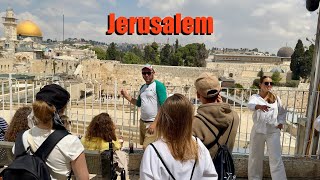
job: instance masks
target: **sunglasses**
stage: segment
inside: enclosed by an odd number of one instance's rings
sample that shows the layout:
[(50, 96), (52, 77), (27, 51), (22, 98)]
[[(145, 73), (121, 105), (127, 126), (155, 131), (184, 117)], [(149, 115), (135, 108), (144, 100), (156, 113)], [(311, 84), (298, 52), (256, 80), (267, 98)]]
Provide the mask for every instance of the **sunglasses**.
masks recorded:
[(268, 86), (270, 86), (268, 85), (273, 86), (274, 83), (272, 82), (264, 82), (264, 85)]
[(153, 73), (151, 72), (142, 72), (142, 75), (151, 75)]

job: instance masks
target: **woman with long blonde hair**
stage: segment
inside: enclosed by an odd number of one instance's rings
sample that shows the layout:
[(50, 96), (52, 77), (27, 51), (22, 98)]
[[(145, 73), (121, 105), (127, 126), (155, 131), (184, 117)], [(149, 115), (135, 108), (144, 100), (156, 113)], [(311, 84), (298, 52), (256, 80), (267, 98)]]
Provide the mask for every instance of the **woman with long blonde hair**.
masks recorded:
[(248, 164), (248, 180), (262, 180), (263, 176), (263, 163), (265, 144), (267, 145), (268, 152), (269, 158), (270, 170), (272, 179), (278, 180), (287, 180), (284, 165), (281, 156), (280, 131), (285, 123), (286, 117), (286, 112), (281, 103), (280, 98), (271, 92), (273, 83), (271, 77), (267, 76), (260, 77), (260, 90), (259, 94), (253, 94), (250, 98), (248, 104), (248, 108), (253, 111), (253, 120), (254, 124), (251, 131), (250, 140), (250, 148)]
[(168, 98), (161, 107), (157, 117), (157, 122), (156, 131), (158, 140), (147, 147), (144, 153), (140, 168), (140, 180), (149, 179), (201, 179), (204, 177), (211, 179), (217, 179), (217, 175), (211, 158), (209, 152), (200, 140), (198, 140), (192, 136), (192, 126), (194, 114), (194, 108), (190, 101), (184, 96), (180, 94), (174, 94)]

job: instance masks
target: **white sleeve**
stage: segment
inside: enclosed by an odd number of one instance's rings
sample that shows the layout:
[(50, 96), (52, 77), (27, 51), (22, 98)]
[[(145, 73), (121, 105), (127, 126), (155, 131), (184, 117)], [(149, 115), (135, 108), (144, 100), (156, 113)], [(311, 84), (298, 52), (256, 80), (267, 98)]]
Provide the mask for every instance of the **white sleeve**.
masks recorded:
[(205, 161), (205, 168), (203, 174), (203, 178), (201, 179), (205, 179), (216, 180), (218, 179), (218, 175), (217, 173), (211, 157), (209, 152), (205, 146), (201, 143), (201, 145), (199, 142), (202, 153), (199, 153), (205, 157), (201, 158)]
[(282, 124), (286, 124), (286, 116), (287, 112), (285, 108), (283, 106), (280, 98), (277, 96), (278, 114), (277, 119), (278, 123)]
[(158, 162), (160, 161), (154, 161), (156, 160), (154, 159), (159, 157), (154, 153), (154, 149), (149, 145), (144, 152), (141, 162), (140, 167), (140, 180), (149, 180), (160, 179), (160, 167), (158, 166)]
[(257, 101), (255, 95), (253, 95), (249, 98), (248, 107), (249, 109), (253, 111), (257, 110), (255, 108), (257, 104)]
[(72, 161), (73, 161), (78, 158), (78, 157), (84, 150), (84, 148), (80, 140), (77, 136), (73, 135), (68, 135), (62, 139), (57, 145), (63, 154), (67, 157)]

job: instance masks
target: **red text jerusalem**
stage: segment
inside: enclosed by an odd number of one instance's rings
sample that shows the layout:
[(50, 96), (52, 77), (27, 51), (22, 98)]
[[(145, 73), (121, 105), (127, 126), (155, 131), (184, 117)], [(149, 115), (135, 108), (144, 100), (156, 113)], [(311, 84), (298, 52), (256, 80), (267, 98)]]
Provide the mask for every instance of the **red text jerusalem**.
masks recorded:
[(115, 14), (111, 12), (108, 16), (108, 30), (105, 35), (112, 35), (114, 32), (118, 35), (122, 35), (126, 34), (131, 35), (135, 33), (139, 35), (146, 35), (150, 34), (153, 35), (157, 35), (161, 33), (163, 35), (180, 35), (178, 34), (189, 35), (191, 34), (196, 35), (211, 35), (214, 31), (214, 21), (212, 17), (197, 17), (193, 18), (189, 16), (182, 18), (182, 14), (178, 13), (172, 17), (167, 17), (163, 18), (157, 17), (130, 17), (128, 18), (121, 16), (116, 19)]

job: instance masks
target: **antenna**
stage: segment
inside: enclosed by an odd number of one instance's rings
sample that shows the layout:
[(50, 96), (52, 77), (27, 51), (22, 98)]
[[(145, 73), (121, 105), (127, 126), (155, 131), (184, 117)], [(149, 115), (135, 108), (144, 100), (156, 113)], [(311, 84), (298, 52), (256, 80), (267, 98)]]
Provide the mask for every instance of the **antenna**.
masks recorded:
[(64, 43), (64, 13), (63, 16), (63, 36), (62, 43)]

